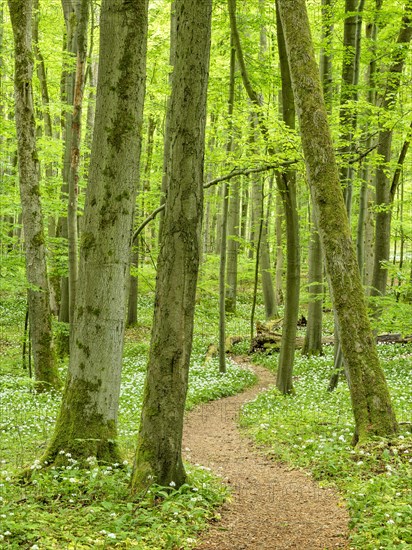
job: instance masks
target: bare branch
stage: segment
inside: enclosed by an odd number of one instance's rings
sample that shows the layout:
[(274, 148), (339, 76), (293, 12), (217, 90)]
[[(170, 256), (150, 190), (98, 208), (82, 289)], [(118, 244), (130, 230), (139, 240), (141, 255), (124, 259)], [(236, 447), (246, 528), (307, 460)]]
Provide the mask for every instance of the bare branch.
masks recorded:
[[(203, 189), (206, 189), (221, 182), (226, 181), (238, 176), (260, 173), (271, 170), (277, 170), (291, 166), (297, 163), (297, 159), (253, 168), (234, 169), (228, 174), (211, 180), (203, 184)], [(157, 215), (164, 210), (166, 204), (162, 204), (151, 213), (141, 224), (136, 230), (133, 235), (132, 242), (134, 243), (138, 236), (150, 221), (154, 219)]]

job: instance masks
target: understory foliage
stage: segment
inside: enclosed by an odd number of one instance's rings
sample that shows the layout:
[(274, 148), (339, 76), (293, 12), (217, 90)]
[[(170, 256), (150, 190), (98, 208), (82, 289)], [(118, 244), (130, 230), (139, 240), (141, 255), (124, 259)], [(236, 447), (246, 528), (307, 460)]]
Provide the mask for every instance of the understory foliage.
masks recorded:
[(144, 494), (130, 498), (131, 467), (127, 461), (99, 467), (94, 456), (89, 458), (90, 469), (78, 468), (76, 461), (62, 452), (68, 465), (46, 469), (37, 460), (32, 463), (33, 475), (30, 485), (17, 485), (11, 482), (10, 473), (3, 464), (0, 478), (1, 490), (0, 502), (1, 518), (0, 547), (11, 548), (51, 549), (72, 548), (81, 549), (104, 548), (137, 548), (141, 550), (151, 550), (155, 548), (193, 548), (198, 531), (204, 527), (204, 521), (219, 517), (214, 508), (229, 496), (224, 486), (205, 469), (188, 467), (189, 481), (177, 490), (172, 487), (161, 487), (154, 485)]
[[(332, 348), (327, 348), (325, 356), (308, 358), (298, 355), (295, 364), (295, 381), (296, 395), (292, 398), (283, 396), (275, 389), (269, 390), (244, 407), (241, 423), (259, 444), (267, 446), (269, 454), (276, 460), (307, 469), (323, 484), (331, 484), (337, 486), (347, 503), (350, 515), (351, 541), (352, 547), (367, 550), (401, 548), (410, 548), (412, 543), (412, 395), (411, 346), (380, 345), (378, 349), (388, 382), (401, 431), (393, 440), (373, 439), (365, 446), (353, 448), (351, 443), (354, 426), (347, 383), (343, 379), (334, 392), (327, 392), (327, 381), (333, 367)], [(254, 359), (270, 367), (273, 361), (268, 357), (263, 355)]]
[[(138, 548), (143, 550), (157, 548), (193, 548), (196, 537), (207, 521), (218, 517), (215, 508), (228, 497), (228, 490), (205, 469), (187, 465), (188, 481), (178, 490), (154, 486), (146, 493), (131, 497), (129, 485), (142, 399), (153, 299), (146, 295), (139, 299), (139, 324), (128, 331), (125, 346), (119, 416), (119, 442), (123, 455), (122, 463), (98, 465), (95, 457), (88, 457), (88, 468), (84, 469), (62, 448), (58, 467), (50, 467), (38, 460), (54, 425), (61, 397), (60, 393), (39, 394), (32, 391), (31, 381), (21, 367), (21, 342), (19, 337), (24, 317), (24, 300), (3, 301), (1, 311), (4, 321), (1, 346), (0, 436), (0, 547), (13, 548), (51, 549), (70, 548)], [(228, 358), (226, 375), (219, 374), (217, 359), (213, 358), (205, 363), (208, 335), (199, 330), (194, 342), (186, 408), (190, 409), (202, 402), (239, 392), (256, 380), (252, 371), (238, 368)], [(31, 483), (19, 483), (15, 475), (24, 467), (32, 470)], [(198, 326), (207, 326), (207, 320), (200, 314)], [(60, 375), (64, 377), (67, 367), (63, 361), (60, 366)]]

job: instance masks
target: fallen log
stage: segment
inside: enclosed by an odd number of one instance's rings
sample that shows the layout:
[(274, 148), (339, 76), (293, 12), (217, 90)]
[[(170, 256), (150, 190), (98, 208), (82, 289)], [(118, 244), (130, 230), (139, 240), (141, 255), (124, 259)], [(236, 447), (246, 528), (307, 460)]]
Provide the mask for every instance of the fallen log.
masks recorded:
[[(272, 332), (270, 331), (264, 332), (261, 327), (251, 344), (250, 353), (260, 352), (264, 351), (268, 353), (274, 352), (278, 352), (280, 349), (282, 334), (278, 332)], [(384, 344), (408, 344), (412, 343), (412, 335), (404, 336), (400, 334), (382, 334), (377, 336), (377, 342)], [(334, 345), (334, 336), (328, 336), (323, 338), (322, 339), (322, 345)], [(296, 339), (296, 349), (300, 349), (303, 347), (304, 337), (298, 336)]]

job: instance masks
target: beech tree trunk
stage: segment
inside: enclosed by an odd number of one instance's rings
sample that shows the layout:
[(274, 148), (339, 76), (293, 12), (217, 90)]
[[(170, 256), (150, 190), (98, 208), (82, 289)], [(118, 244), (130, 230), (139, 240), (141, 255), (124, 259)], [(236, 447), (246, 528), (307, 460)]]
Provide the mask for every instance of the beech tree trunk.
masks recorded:
[(118, 459), (116, 433), (129, 272), (131, 237), (141, 143), (141, 134), (145, 85), (145, 70), (147, 23), (147, 0), (137, 0), (127, 3), (122, 0), (103, 0), (101, 13), (99, 66), (97, 92), (96, 113), (80, 251), (78, 292), (71, 335), (71, 349), (68, 376), (60, 411), (45, 457), (50, 462), (59, 462), (59, 450), (69, 451), (73, 458), (81, 460), (94, 455), (98, 460), (110, 463)]
[(9, 0), (8, 3), (13, 31), (15, 50), (15, 72), (14, 77), (15, 113), (18, 147), (19, 182), (25, 245), (26, 271), (28, 286), (28, 301), (30, 328), (36, 389), (42, 391), (59, 387), (59, 383), (53, 345), (50, 302), (47, 272), (43, 218), (40, 197), (40, 174), (36, 143), (36, 128), (33, 109), (32, 90), (33, 57), (32, 50), (32, 0)]
[[(376, 214), (374, 262), (371, 296), (385, 296), (388, 274), (387, 263), (389, 259), (390, 247), (391, 213), (394, 194), (391, 190), (391, 180), (388, 174), (388, 164), (391, 159), (391, 149), (393, 133), (393, 127), (382, 127), (379, 134), (377, 152), (382, 160), (377, 168), (376, 179), (376, 204), (378, 208)], [(405, 10), (397, 40), (394, 56), (388, 74), (386, 89), (382, 97), (378, 98), (378, 104), (386, 110), (390, 110), (394, 107), (408, 50), (405, 45), (409, 44), (412, 38), (412, 1), (408, 0), (405, 4)]]
[[(269, 195), (266, 208), (266, 216), (263, 222), (261, 243), (260, 250), (260, 263), (263, 295), (265, 310), (265, 317), (267, 321), (274, 318), (278, 315), (277, 304), (273, 282), (272, 273), (273, 269), (271, 263), (270, 252), (268, 240), (268, 231), (270, 215), (272, 204), (273, 176), (271, 176), (269, 182)], [(262, 196), (262, 203), (264, 203), (264, 197)], [(262, 185), (262, 194), (263, 194), (264, 189)], [(262, 204), (262, 212), (263, 208), (264, 204)]]
[[(63, 48), (63, 68), (61, 82), (61, 96), (63, 108), (62, 111), (62, 127), (64, 143), (62, 177), (63, 181), (61, 191), (62, 201), (68, 201), (69, 188), (68, 183), (70, 167), (72, 135), (72, 125), (73, 105), (75, 78), (75, 71), (65, 58), (67, 54), (71, 57), (76, 55), (75, 38), (75, 24), (76, 20), (73, 0), (61, 0), (64, 17), (66, 31)], [(59, 321), (68, 323), (70, 319), (69, 275), (61, 277), (60, 286), (60, 296)], [(59, 236), (66, 241), (68, 247), (68, 221), (67, 216), (59, 218)]]
[(69, 291), (69, 320), (73, 321), (77, 290), (78, 272), (78, 221), (77, 217), (78, 205), (78, 175), (80, 160), (81, 125), (86, 66), (88, 21), (89, 17), (89, 0), (78, 0), (74, 1), (76, 20), (75, 43), (76, 55), (76, 70), (74, 82), (73, 107), (71, 122), (70, 164), (68, 170), (68, 209), (67, 213), (68, 233)]
[[(302, 354), (310, 356), (322, 354), (322, 332), (323, 310), (323, 259), (319, 236), (316, 221), (312, 214), (310, 222), (310, 231), (308, 261), (308, 290), (309, 298), (308, 303), (307, 326), (304, 343), (302, 350)], [(320, 76), (326, 105), (328, 113), (331, 113), (333, 92), (332, 87), (332, 56), (330, 51), (332, 38), (333, 26), (331, 23), (331, 18), (332, 0), (322, 0), (322, 42), (323, 46), (320, 55)]]
[(184, 407), (187, 390), (189, 363), (192, 344), (195, 297), (201, 241), (201, 228), (203, 201), (203, 170), (207, 89), (209, 58), (211, 17), (211, 0), (175, 0), (176, 34), (175, 62), (172, 80), (172, 89), (168, 113), (168, 126), (170, 134), (169, 162), (167, 168), (166, 202), (160, 240), (156, 289), (155, 307), (137, 450), (132, 478), (132, 491), (139, 491), (154, 482), (167, 486), (173, 482), (177, 488), (182, 485), (186, 478), (181, 453)]
[[(300, 286), (300, 259), (299, 222), (297, 206), (296, 181), (296, 171), (289, 170), (277, 175), (277, 184), (284, 208), (285, 215), (287, 252), (286, 259), (286, 285), (284, 319), (284, 329), (282, 333), (282, 343), (279, 357), (276, 384), (277, 388), (284, 394), (293, 393), (292, 377), (295, 351), (295, 344), (299, 306)], [(281, 108), (283, 121), (291, 129), (295, 129), (295, 108), (289, 64), (287, 57), (283, 30), (277, 6), (277, 27), (278, 45), (282, 84), (282, 104)]]
[(341, 344), (346, 366), (356, 427), (354, 440), (363, 443), (371, 436), (389, 436), (397, 432), (397, 424), (384, 374), (379, 362), (375, 343), (369, 320), (355, 252), (351, 238), (349, 222), (340, 185), (339, 176), (317, 67), (314, 54), (305, 0), (278, 0), (291, 74), (296, 107), (300, 123), (302, 142), (312, 199), (316, 212), (321, 242), (324, 253), (334, 309), (337, 317)]
[(309, 356), (322, 354), (322, 327), (323, 311), (322, 307), (323, 303), (323, 259), (318, 230), (316, 226), (315, 220), (312, 220), (309, 247), (309, 270), (308, 277), (309, 285), (308, 289), (309, 297), (306, 334), (302, 350), (302, 354)]

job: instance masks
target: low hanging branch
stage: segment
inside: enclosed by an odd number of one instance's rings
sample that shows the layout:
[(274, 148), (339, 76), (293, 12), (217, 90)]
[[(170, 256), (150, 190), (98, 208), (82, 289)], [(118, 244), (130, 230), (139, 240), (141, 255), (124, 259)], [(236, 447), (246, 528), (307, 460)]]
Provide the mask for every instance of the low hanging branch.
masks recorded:
[[(203, 184), (203, 189), (206, 189), (221, 182), (226, 181), (241, 175), (247, 175), (265, 172), (266, 171), (278, 169), (290, 166), (296, 164), (299, 160), (296, 159), (288, 161), (280, 163), (272, 164), (254, 168), (233, 169), (228, 175), (221, 176)], [(132, 240), (135, 241), (147, 224), (155, 218), (158, 214), (164, 210), (166, 204), (162, 204), (149, 215), (134, 232)]]

